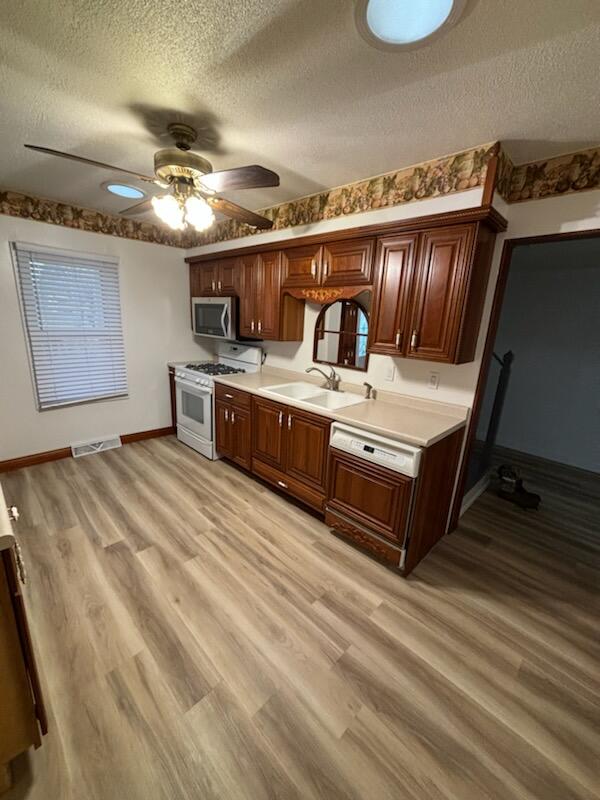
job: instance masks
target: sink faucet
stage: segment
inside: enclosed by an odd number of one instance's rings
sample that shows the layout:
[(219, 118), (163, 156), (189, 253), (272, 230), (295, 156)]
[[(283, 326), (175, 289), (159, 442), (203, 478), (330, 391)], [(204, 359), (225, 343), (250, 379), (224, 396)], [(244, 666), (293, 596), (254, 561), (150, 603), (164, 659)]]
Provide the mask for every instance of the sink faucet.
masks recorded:
[(341, 377), (336, 373), (333, 367), (329, 368), (331, 369), (329, 376), (319, 368), (313, 366), (305, 370), (306, 373), (314, 372), (314, 371), (318, 372), (325, 378), (326, 382), (326, 388), (332, 391), (339, 391), (339, 385), (341, 381)]

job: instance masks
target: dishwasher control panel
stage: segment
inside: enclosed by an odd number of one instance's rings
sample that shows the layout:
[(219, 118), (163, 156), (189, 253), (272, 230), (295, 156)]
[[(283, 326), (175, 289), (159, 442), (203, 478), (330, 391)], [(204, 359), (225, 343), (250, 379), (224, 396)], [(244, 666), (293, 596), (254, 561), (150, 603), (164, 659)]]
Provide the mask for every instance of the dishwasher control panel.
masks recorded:
[(370, 462), (375, 463), (413, 478), (417, 478), (421, 454), (421, 449), (410, 445), (338, 422), (333, 422), (331, 429), (330, 446), (349, 453)]

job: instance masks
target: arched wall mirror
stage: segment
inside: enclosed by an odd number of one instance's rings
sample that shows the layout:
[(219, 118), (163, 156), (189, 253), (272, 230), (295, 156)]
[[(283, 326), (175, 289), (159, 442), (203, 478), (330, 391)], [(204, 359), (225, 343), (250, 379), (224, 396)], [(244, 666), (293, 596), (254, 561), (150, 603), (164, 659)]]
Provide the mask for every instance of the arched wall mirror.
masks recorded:
[(367, 304), (355, 299), (343, 299), (324, 306), (320, 312), (315, 325), (313, 358), (314, 362), (366, 371), (368, 366), (367, 342), (368, 338), (368, 315)]

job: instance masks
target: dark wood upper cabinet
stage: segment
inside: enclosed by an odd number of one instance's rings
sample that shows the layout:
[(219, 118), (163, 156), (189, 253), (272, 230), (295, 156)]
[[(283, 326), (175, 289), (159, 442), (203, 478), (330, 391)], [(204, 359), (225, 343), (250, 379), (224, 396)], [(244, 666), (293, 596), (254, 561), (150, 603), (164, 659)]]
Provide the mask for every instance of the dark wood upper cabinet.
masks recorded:
[(231, 296), (238, 294), (238, 260), (234, 258), (229, 258), (219, 261), (218, 266), (217, 285), (219, 295)]
[(326, 455), (328, 446), (330, 423), (328, 419), (300, 411), (288, 406), (287, 411), (286, 473), (292, 477), (309, 485), (319, 491), (326, 492)]
[(301, 246), (282, 250), (283, 288), (299, 288), (316, 286), (320, 285), (323, 254), (323, 246)]
[(377, 244), (375, 290), (369, 333), (369, 352), (399, 356), (404, 354), (407, 341), (407, 316), (413, 278), (415, 260), (417, 251), (418, 234), (381, 238)]
[(211, 296), (217, 293), (216, 289), (217, 285), (218, 261), (211, 261), (198, 264), (192, 264), (190, 267), (190, 288), (192, 297), (198, 297)]
[(322, 277), (321, 281), (322, 285), (343, 287), (372, 284), (373, 276), (373, 255), (375, 239), (355, 239), (353, 240), (342, 240), (325, 245), (323, 249)]
[(409, 326), (409, 339), (406, 353), (408, 357), (436, 361), (451, 362), (455, 361), (461, 326), (475, 230), (474, 226), (455, 226), (449, 228), (439, 229), (422, 234), (420, 253), (414, 277), (414, 294), (411, 306)]
[(278, 339), (280, 335), (281, 297), (281, 256), (279, 252), (269, 252), (262, 255), (259, 260), (259, 290), (256, 305), (256, 315), (258, 319), (257, 325), (259, 338), (270, 339)]
[(238, 328), (240, 335), (246, 337), (257, 336), (257, 327), (256, 310), (260, 289), (260, 280), (259, 257), (257, 253), (238, 258), (238, 276), (240, 291)]
[(285, 464), (285, 431), (284, 427), (287, 423), (285, 406), (278, 403), (261, 398), (254, 397), (252, 406), (253, 410), (252, 435), (252, 453), (254, 458), (257, 458), (283, 471)]

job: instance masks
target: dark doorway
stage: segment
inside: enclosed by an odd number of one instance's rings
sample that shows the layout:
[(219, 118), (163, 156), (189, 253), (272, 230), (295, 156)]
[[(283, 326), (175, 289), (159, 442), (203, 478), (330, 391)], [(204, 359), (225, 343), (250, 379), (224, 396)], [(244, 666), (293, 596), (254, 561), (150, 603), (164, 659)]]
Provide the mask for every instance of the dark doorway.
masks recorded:
[(470, 431), (471, 445), (464, 469), (462, 496), (470, 491), (472, 496), (500, 462), (514, 463), (523, 475), (547, 472), (548, 466), (565, 467), (565, 479), (577, 481), (577, 470), (582, 471), (581, 480), (600, 473), (600, 235), (589, 232), (506, 242), (488, 338)]

